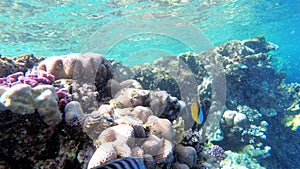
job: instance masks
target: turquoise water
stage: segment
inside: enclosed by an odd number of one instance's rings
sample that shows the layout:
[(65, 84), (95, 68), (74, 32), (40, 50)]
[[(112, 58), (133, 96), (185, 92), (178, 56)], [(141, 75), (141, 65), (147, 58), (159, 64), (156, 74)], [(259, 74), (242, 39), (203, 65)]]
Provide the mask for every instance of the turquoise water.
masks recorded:
[[(287, 82), (300, 82), (300, 74), (297, 68), (300, 62), (299, 53), (299, 47), (300, 37), (299, 33), (300, 21), (300, 0), (263, 0), (259, 1), (239, 0), (179, 0), (175, 1), (167, 0), (142, 1), (138, 0), (108, 0), (104, 1), (90, 0), (86, 1), (82, 0), (73, 1), (69, 0), (52, 1), (48, 0), (33, 0), (21, 1), (0, 1), (0, 19), (1, 23), (0, 36), (0, 54), (8, 56), (15, 56), (26, 53), (32, 53), (38, 56), (46, 56), (61, 55), (71, 53), (79, 53), (92, 35), (101, 29), (107, 24), (112, 21), (116, 21), (126, 16), (148, 12), (163, 12), (182, 19), (194, 25), (198, 28), (212, 45), (217, 45), (230, 40), (236, 39), (240, 40), (247, 39), (260, 35), (265, 36), (267, 40), (279, 45), (279, 49), (275, 54), (274, 61), (274, 65), (279, 69), (287, 72)], [(156, 44), (145, 41), (134, 46), (131, 45), (125, 46), (120, 43), (122, 50), (116, 50), (118, 47), (114, 49), (112, 57), (120, 58), (128, 48), (132, 52), (137, 51), (146, 46), (171, 53), (176, 54), (189, 50), (188, 47), (169, 38), (157, 37), (161, 43)], [(174, 43), (173, 48), (165, 49), (169, 47), (160, 44), (167, 44), (167, 42)], [(149, 61), (149, 57), (144, 57), (144, 60), (138, 59), (137, 63)], [(135, 64), (135, 60), (131, 59), (130, 64)], [(111, 32), (107, 32), (110, 36), (114, 36)], [(160, 57), (157, 54), (154, 58)], [(141, 52), (145, 55), (146, 52)]]

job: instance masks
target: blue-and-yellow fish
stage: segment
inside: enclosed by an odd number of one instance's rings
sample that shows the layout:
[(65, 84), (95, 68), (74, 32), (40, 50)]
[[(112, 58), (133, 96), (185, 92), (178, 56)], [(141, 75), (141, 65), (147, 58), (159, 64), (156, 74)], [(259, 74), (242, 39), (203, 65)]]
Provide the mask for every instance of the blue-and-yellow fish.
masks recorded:
[(135, 158), (126, 157), (124, 158), (123, 158), (104, 164), (100, 166), (95, 167), (92, 169), (146, 169), (146, 167), (144, 163), (140, 160)]
[(204, 120), (204, 117), (202, 107), (199, 103), (197, 99), (196, 98), (191, 106), (191, 111), (192, 117), (195, 121), (198, 124), (202, 124)]

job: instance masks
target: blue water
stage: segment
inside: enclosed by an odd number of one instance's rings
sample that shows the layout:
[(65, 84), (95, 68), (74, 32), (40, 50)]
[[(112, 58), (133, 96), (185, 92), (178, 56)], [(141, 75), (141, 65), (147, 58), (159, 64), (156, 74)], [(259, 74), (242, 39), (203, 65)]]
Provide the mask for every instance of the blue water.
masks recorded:
[[(300, 72), (298, 67), (300, 63), (299, 51), (300, 34), (299, 30), (300, 26), (300, 0), (262, 0), (258, 1), (240, 0), (179, 0), (177, 4), (166, 0), (143, 1), (137, 0), (124, 1), (126, 0), (108, 0), (104, 1), (90, 0), (76, 0), (72, 1), (68, 0), (53, 1), (49, 0), (21, 0), (16, 1), (0, 1), (0, 20), (1, 24), (0, 35), (0, 54), (8, 56), (15, 56), (26, 53), (32, 53), (38, 56), (46, 56), (61, 55), (71, 53), (79, 53), (86, 42), (96, 32), (100, 30), (107, 24), (112, 21), (116, 21), (126, 16), (148, 12), (158, 11), (171, 14), (188, 22), (194, 25), (203, 33), (211, 45), (218, 45), (230, 40), (236, 39), (240, 40), (247, 39), (260, 35), (265, 36), (267, 40), (279, 45), (279, 49), (274, 54), (273, 64), (278, 70), (287, 72), (287, 77), (286, 82), (300, 82)], [(121, 57), (127, 49), (138, 51), (143, 46), (149, 46), (149, 48), (153, 48), (175, 54), (188, 50), (187, 46), (178, 43), (176, 47), (176, 40), (160, 38), (160, 41), (174, 43), (175, 48), (166, 49), (166, 46), (159, 45), (154, 45), (146, 41), (135, 46), (124, 46), (120, 41), (120, 50), (111, 50), (115, 53), (112, 57)], [(138, 59), (136, 63), (145, 62), (150, 58), (146, 56), (144, 60)], [(106, 34), (114, 36), (110, 31)], [(131, 58), (131, 64), (135, 63)], [(143, 54), (148, 53), (142, 51)], [(153, 58), (160, 57), (158, 55)]]

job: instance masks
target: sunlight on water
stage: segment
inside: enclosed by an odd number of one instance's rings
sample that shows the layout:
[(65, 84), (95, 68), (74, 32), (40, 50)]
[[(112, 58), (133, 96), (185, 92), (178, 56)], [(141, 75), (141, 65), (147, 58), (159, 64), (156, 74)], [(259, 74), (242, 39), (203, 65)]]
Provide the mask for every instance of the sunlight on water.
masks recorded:
[[(0, 20), (2, 24), (0, 31), (0, 51), (2, 55), (10, 56), (14, 56), (26, 53), (31, 53), (41, 56), (49, 56), (80, 52), (87, 39), (100, 29), (106, 24), (126, 16), (140, 13), (158, 11), (170, 14), (183, 19), (193, 24), (201, 30), (214, 45), (220, 44), (230, 40), (237, 39), (241, 40), (251, 38), (260, 35), (264, 35), (267, 40), (279, 45), (281, 58), (290, 60), (287, 64), (295, 63), (300, 64), (298, 43), (300, 39), (298, 29), (300, 26), (298, 9), (299, 5), (299, 1), (289, 1), (277, 0), (269, 1), (265, 0), (261, 1), (231, 0), (222, 1), (220, 0), (156, 0), (152, 1), (124, 0), (113, 0), (99, 1), (93, 0), (85, 1), (81, 0), (41, 1), (36, 0), (24, 1), (18, 1), (4, 1), (0, 2)], [(291, 71), (286, 64), (283, 69), (285, 71)]]

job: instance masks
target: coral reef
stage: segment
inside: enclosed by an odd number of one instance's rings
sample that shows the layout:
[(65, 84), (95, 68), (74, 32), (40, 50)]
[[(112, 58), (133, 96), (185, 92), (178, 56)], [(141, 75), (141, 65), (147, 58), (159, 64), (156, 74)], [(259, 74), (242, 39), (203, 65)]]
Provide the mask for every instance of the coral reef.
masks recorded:
[(217, 145), (214, 145), (210, 151), (211, 151), (211, 155), (217, 159), (219, 160), (223, 160), (225, 157), (225, 153), (224, 155), (225, 152), (223, 148)]
[(99, 54), (93, 53), (88, 53), (84, 54), (71, 54), (62, 56), (50, 57), (43, 61), (38, 65), (38, 69), (46, 71), (56, 77), (56, 79), (72, 79), (81, 84), (83, 83), (92, 84), (96, 86), (98, 91), (104, 90), (106, 84), (109, 79), (112, 79), (113, 75), (113, 70), (111, 65), (109, 61)]
[[(299, 164), (299, 145), (294, 144), (299, 140), (299, 120), (300, 88), (298, 84), (284, 85), (284, 73), (278, 72), (271, 66), (272, 56), (269, 52), (276, 50), (277, 46), (266, 41), (263, 36), (248, 40), (240, 41), (235, 40), (209, 49), (199, 54), (188, 52), (175, 57), (166, 57), (159, 59), (153, 63), (129, 67), (105, 58), (101, 54), (89, 53), (80, 55), (76, 54), (48, 58), (40, 63), (37, 70), (31, 70), (40, 60), (30, 55), (24, 56), (18, 59), (1, 57), (0, 64), (1, 70), (0, 89), (1, 133), (0, 144), (1, 150), (0, 157), (1, 167), (12, 168), (85, 168), (91, 168), (122, 157), (133, 157), (141, 159), (149, 169), (160, 168), (265, 168), (296, 168)], [(200, 102), (204, 115), (204, 124), (198, 125), (189, 120), (189, 107), (196, 98)]]
[(32, 87), (34, 87), (41, 84), (51, 84), (55, 81), (55, 77), (53, 75), (41, 70), (37, 71), (27, 71), (24, 76), (24, 73), (22, 72), (17, 72), (7, 76), (8, 77), (0, 78), (0, 85), (2, 86), (9, 87), (13, 86), (17, 84), (27, 84), (31, 86)]
[(56, 92), (53, 86), (49, 85), (40, 85), (33, 88), (26, 84), (17, 84), (7, 90), (2, 94), (0, 98), (0, 102), (5, 106), (5, 109), (10, 110), (15, 113), (23, 115), (28, 114), (33, 114), (36, 110), (43, 119), (45, 123), (51, 126), (57, 125), (62, 119), (62, 115), (58, 107)]
[(11, 58), (5, 56), (1, 56), (0, 54), (0, 67), (1, 71), (0, 73), (0, 77), (4, 77), (17, 72), (25, 72), (29, 69), (31, 69), (44, 59), (45, 58), (40, 57), (36, 57), (32, 54), (25, 54), (20, 56)]
[[(106, 151), (115, 153), (117, 157), (129, 157), (138, 155), (140, 159), (147, 155), (146, 165), (152, 168), (156, 166), (163, 167), (171, 166), (174, 160), (173, 152), (174, 148), (173, 140), (174, 136), (174, 131), (173, 126), (170, 120), (165, 118), (160, 118), (165, 114), (171, 114), (170, 119), (176, 118), (176, 112), (180, 112), (180, 104), (177, 99), (172, 98), (167, 92), (161, 91), (152, 91), (140, 89), (140, 85), (138, 85), (136, 81), (126, 81), (128, 82), (120, 83), (123, 88), (118, 91), (112, 100), (110, 100), (110, 105), (102, 104), (97, 111), (95, 111), (86, 117), (83, 126), (85, 132), (94, 140), (94, 144), (98, 146), (97, 151), (102, 152), (102, 153), (96, 153), (93, 155), (90, 167), (105, 163), (113, 159), (104, 157), (102, 150), (106, 144), (110, 144), (112, 146)], [(93, 130), (97, 127), (97, 131)], [(133, 82), (136, 84), (132, 86)], [(129, 88), (132, 87), (136, 87), (138, 88)]]
[(67, 104), (66, 105), (64, 111), (64, 119), (67, 124), (75, 124), (79, 122), (84, 118), (84, 114), (79, 102), (75, 101), (72, 101)]
[(263, 167), (256, 162), (255, 159), (252, 158), (246, 154), (235, 153), (235, 152), (230, 151), (226, 151), (225, 153), (227, 157), (221, 163), (222, 168), (234, 168), (251, 169), (265, 169), (265, 167)]
[[(58, 125), (54, 127), (46, 125), (40, 115), (38, 113), (21, 115), (7, 111), (1, 112), (0, 124), (1, 126), (1, 135), (0, 139), (1, 155), (0, 157), (1, 161), (6, 161), (6, 167), (9, 168), (70, 168), (71, 166), (74, 168), (86, 168), (88, 162), (94, 150), (90, 139), (82, 132), (82, 128), (78, 126), (68, 126)], [(77, 151), (81, 152), (82, 156), (81, 161), (77, 161)]]
[(178, 161), (178, 162), (183, 163), (187, 165), (191, 168), (196, 164), (197, 158), (197, 154), (196, 150), (192, 147), (190, 146), (176, 146), (175, 150), (174, 152)]

